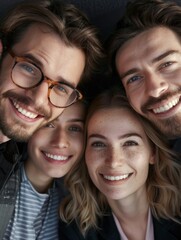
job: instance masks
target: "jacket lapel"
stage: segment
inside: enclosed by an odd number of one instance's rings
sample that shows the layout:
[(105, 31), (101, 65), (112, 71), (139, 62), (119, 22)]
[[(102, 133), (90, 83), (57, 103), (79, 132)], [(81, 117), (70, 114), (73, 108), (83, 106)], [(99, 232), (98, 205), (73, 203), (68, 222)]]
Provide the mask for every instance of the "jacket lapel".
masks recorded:
[(103, 217), (101, 221), (100, 222), (99, 227), (100, 225), (100, 229), (103, 229), (102, 231), (100, 230), (100, 234), (101, 238), (99, 239), (106, 240), (121, 240), (120, 236), (118, 231), (113, 217), (111, 213)]
[(162, 220), (160, 221), (156, 220), (153, 216), (154, 232), (155, 240), (161, 240), (159, 239), (170, 240), (176, 240), (181, 239), (181, 225), (180, 225), (175, 222), (167, 220)]

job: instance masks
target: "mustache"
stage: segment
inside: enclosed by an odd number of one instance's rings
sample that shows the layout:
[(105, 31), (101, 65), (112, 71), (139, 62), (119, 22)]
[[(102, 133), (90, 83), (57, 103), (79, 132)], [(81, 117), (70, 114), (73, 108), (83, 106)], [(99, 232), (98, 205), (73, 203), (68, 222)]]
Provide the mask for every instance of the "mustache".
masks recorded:
[(168, 92), (164, 94), (157, 98), (151, 97), (148, 99), (146, 103), (141, 106), (141, 111), (144, 113), (146, 113), (151, 106), (155, 104), (160, 103), (160, 102), (168, 99), (169, 98), (175, 96), (173, 95), (181, 94), (181, 88), (180, 86), (177, 90), (170, 92)]
[(36, 106), (33, 100), (30, 98), (26, 96), (23, 96), (13, 92), (10, 90), (6, 92), (2, 94), (1, 98), (7, 98), (14, 99), (23, 104), (24, 105), (29, 106), (33, 106), (33, 109), (34, 107), (35, 111), (37, 111), (39, 115), (41, 115), (45, 117), (45, 119), (49, 119), (51, 116), (51, 111), (47, 109), (45, 109), (45, 107), (41, 105), (40, 106)]

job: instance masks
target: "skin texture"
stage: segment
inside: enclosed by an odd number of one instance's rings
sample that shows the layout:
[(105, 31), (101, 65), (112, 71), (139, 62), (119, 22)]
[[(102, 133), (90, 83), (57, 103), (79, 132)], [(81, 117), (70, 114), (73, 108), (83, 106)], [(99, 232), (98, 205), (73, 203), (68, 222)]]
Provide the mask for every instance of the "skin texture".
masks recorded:
[(148, 203), (146, 191), (146, 182), (150, 163), (154, 165), (155, 157), (153, 148), (145, 134), (143, 127), (133, 113), (126, 109), (114, 108), (110, 109), (103, 109), (96, 112), (93, 115), (90, 119), (87, 130), (88, 135), (87, 138), (88, 139), (86, 149), (86, 162), (91, 179), (97, 188), (105, 195), (112, 210), (116, 216), (124, 232), (129, 239), (145, 239), (148, 215)]
[[(132, 113), (125, 109), (113, 108), (115, 109), (105, 109), (97, 111), (91, 118), (88, 124), (87, 133), (88, 133), (87, 138), (88, 139), (86, 149), (86, 162), (91, 179), (97, 187), (107, 198), (115, 201), (119, 200), (126, 201), (130, 199), (135, 199), (140, 193), (145, 191), (145, 183), (147, 178), (149, 166), (150, 163), (154, 163), (154, 154), (149, 142), (140, 123)], [(117, 176), (121, 179), (117, 180), (109, 178)], [(111, 177), (104, 177), (109, 176)]]
[[(4, 58), (0, 67), (0, 127), (4, 135), (19, 140), (27, 140), (35, 130), (56, 118), (64, 109), (55, 107), (49, 102), (48, 97), (48, 85), (46, 82), (42, 82), (39, 86), (28, 90), (22, 89), (14, 84), (11, 79), (11, 72), (14, 62), (14, 60), (8, 53)], [(34, 24), (29, 27), (20, 41), (13, 46), (13, 50), (16, 55), (26, 57), (34, 62), (42, 71), (44, 75), (53, 80), (58, 81), (66, 81), (74, 87), (76, 87), (79, 82), (85, 66), (85, 56), (83, 52), (77, 48), (73, 47), (69, 47), (65, 45), (57, 34), (53, 33), (50, 29), (43, 25)], [(23, 109), (26, 114), (29, 113), (34, 114), (34, 118), (27, 117), (22, 112)]]
[(85, 106), (82, 102), (78, 102), (65, 109), (64, 111), (57, 119), (36, 131), (30, 139), (28, 143), (28, 158), (25, 164), (25, 168), (27, 175), (31, 182), (38, 191), (42, 192), (46, 191), (51, 184), (54, 178), (63, 177), (70, 169), (76, 161), (80, 159), (83, 153), (84, 145), (84, 130), (85, 110)]
[(132, 106), (137, 112), (145, 117), (155, 124), (160, 130), (170, 138), (175, 138), (181, 136), (181, 106), (180, 102), (181, 88), (181, 46), (180, 41), (173, 31), (164, 27), (155, 27), (143, 32), (126, 42), (118, 51), (116, 57), (116, 66), (128, 98)]

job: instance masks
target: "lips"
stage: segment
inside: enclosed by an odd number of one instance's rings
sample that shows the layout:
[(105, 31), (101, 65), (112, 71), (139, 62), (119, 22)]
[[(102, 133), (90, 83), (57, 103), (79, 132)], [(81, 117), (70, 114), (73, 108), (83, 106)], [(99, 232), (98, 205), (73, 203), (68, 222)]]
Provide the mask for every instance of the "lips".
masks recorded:
[(128, 179), (132, 174), (133, 173), (126, 173), (128, 174), (123, 174), (115, 176), (111, 175), (102, 175), (104, 179), (111, 181), (116, 181)]
[(173, 100), (168, 102), (168, 103), (162, 105), (156, 108), (153, 108), (152, 110), (155, 114), (167, 112), (168, 111), (174, 107), (179, 103), (179, 98), (177, 98)]
[(69, 157), (61, 155), (57, 155), (45, 152), (43, 153), (49, 158), (53, 160), (60, 161), (64, 161), (68, 159)]
[(14, 106), (17, 110), (19, 112), (26, 117), (31, 118), (29, 119), (34, 119), (39, 115), (32, 112), (28, 111), (21, 106), (20, 105), (17, 101), (13, 100), (12, 102)]

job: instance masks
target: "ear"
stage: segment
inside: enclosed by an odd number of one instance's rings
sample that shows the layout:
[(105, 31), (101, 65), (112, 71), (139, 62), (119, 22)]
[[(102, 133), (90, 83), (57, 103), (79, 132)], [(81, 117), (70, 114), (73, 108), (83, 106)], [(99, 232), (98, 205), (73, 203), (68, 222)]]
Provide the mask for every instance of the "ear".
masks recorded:
[(156, 159), (155, 155), (155, 154), (151, 156), (150, 159), (149, 163), (152, 165), (155, 164), (155, 157)]
[(155, 164), (156, 160), (156, 148), (153, 148), (151, 153), (149, 163), (151, 164)]
[(155, 164), (157, 156), (157, 150), (158, 150), (156, 146), (154, 145), (152, 145), (151, 150), (149, 164), (153, 165), (154, 164)]

